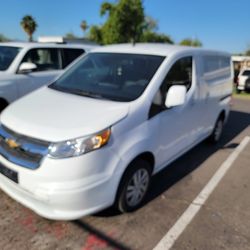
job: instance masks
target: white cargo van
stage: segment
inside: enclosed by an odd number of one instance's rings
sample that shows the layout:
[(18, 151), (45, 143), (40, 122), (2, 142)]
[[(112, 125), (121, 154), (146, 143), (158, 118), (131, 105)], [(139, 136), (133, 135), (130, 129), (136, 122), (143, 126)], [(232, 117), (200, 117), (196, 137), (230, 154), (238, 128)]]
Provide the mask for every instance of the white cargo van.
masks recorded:
[(236, 89), (237, 93), (241, 93), (241, 91), (243, 91), (250, 92), (250, 82), (249, 84), (250, 78), (250, 68), (243, 68), (240, 72), (237, 78), (237, 80)]
[(49, 86), (45, 86), (10, 105), (1, 115), (0, 138), (0, 187), (13, 198), (45, 218), (68, 220), (75, 219), (101, 210), (114, 204), (122, 212), (133, 211), (141, 205), (149, 186), (151, 177), (192, 147), (208, 137), (215, 142), (219, 140), (223, 126), (228, 118), (233, 79), (230, 54), (194, 48), (154, 44), (127, 44), (110, 46), (97, 48), (72, 65), (62, 76)]

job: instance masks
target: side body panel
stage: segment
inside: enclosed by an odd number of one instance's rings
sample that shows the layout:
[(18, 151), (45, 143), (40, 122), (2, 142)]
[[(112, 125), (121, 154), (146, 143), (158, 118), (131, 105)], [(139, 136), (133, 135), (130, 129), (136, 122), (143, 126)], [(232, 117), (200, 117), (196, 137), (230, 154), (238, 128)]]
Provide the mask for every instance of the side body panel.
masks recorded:
[[(204, 114), (202, 118), (204, 122), (205, 126), (204, 133), (210, 134), (213, 129), (217, 119), (222, 112), (225, 112), (226, 120), (229, 113), (231, 96), (232, 95), (233, 81), (232, 67), (230, 57), (227, 57), (228, 61), (227, 67), (210, 72), (206, 72), (205, 64), (207, 59), (210, 55), (200, 55), (201, 69), (200, 81), (201, 85), (201, 96), (203, 100), (203, 108)], [(215, 58), (219, 59), (226, 57), (223, 55), (212, 55)]]
[[(229, 55), (214, 53), (210, 53), (209, 56), (219, 56), (226, 57), (229, 63), (227, 69), (208, 74), (204, 74), (204, 56), (207, 55), (200, 52), (192, 55), (194, 59), (193, 72), (193, 86), (187, 94), (186, 103), (182, 106), (163, 111), (149, 120), (147, 116), (153, 97), (161, 84), (162, 80), (173, 64), (179, 57), (187, 56), (187, 54), (181, 54), (168, 58), (162, 66), (157, 75), (147, 90), (151, 89), (151, 94), (143, 104), (138, 102), (131, 106), (129, 117), (130, 122), (126, 119), (119, 124), (114, 129), (118, 129), (122, 142), (118, 150), (118, 153), (125, 163), (124, 166), (128, 165), (136, 156), (144, 152), (150, 152), (154, 155), (155, 161), (155, 166), (154, 173), (159, 171), (181, 155), (210, 135), (220, 114), (224, 111), (226, 121), (229, 113), (233, 79), (230, 59)], [(125, 129), (128, 133), (122, 133)]]

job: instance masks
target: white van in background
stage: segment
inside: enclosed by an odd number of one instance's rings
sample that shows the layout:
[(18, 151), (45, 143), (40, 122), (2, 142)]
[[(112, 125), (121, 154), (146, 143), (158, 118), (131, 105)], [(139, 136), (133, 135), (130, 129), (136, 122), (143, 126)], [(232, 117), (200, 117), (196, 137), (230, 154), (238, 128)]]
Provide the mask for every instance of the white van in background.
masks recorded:
[(63, 69), (78, 57), (96, 46), (84, 45), (79, 45), (44, 43), (20, 43), (9, 42), (7, 43), (0, 43), (0, 112), (10, 103), (24, 95), (48, 83), (61, 73)]
[(249, 82), (250, 78), (250, 68), (243, 68), (240, 72), (237, 78), (236, 89), (237, 93), (241, 93), (241, 91), (243, 91), (250, 92), (250, 86)]
[(70, 220), (94, 213), (114, 204), (122, 212), (133, 211), (141, 205), (149, 187), (151, 177), (194, 146), (208, 137), (214, 142), (218, 141), (229, 114), (229, 104), (231, 97), (233, 75), (230, 54), (195, 48), (155, 44), (127, 44), (102, 47), (93, 50), (75, 63), (51, 85), (43, 87), (12, 104), (1, 114), (0, 139), (0, 187), (13, 198), (46, 218), (62, 220)]

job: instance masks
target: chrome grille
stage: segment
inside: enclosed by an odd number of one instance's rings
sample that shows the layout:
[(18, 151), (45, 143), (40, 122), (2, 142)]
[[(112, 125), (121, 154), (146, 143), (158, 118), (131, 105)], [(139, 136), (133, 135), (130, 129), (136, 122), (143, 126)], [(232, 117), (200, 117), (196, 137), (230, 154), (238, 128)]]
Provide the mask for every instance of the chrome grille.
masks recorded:
[(43, 141), (27, 137), (16, 133), (10, 130), (4, 126), (0, 124), (0, 153), (4, 158), (13, 163), (26, 168), (32, 169), (36, 169), (39, 167), (42, 160), (44, 156), (48, 154), (48, 148), (50, 143)]

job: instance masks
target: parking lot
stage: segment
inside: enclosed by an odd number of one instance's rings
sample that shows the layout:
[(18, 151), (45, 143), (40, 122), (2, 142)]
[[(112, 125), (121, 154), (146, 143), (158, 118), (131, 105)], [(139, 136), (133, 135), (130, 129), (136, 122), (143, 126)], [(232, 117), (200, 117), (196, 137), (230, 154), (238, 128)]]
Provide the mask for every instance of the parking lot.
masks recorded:
[[(212, 146), (205, 142), (201, 143), (169, 166), (169, 167), (154, 178), (146, 202), (143, 207), (134, 213), (121, 215), (109, 210), (71, 222), (56, 222), (43, 219), (16, 202), (0, 191), (0, 249), (77, 249), (81, 250), (112, 249), (154, 249), (158, 250), (163, 249), (158, 245), (183, 214), (216, 172), (246, 137), (250, 135), (250, 100), (234, 99), (231, 114), (220, 143), (216, 146)], [(191, 222), (185, 226), (183, 233), (173, 241), (173, 249), (250, 249), (250, 170), (250, 142), (239, 154), (228, 171), (202, 206)]]

